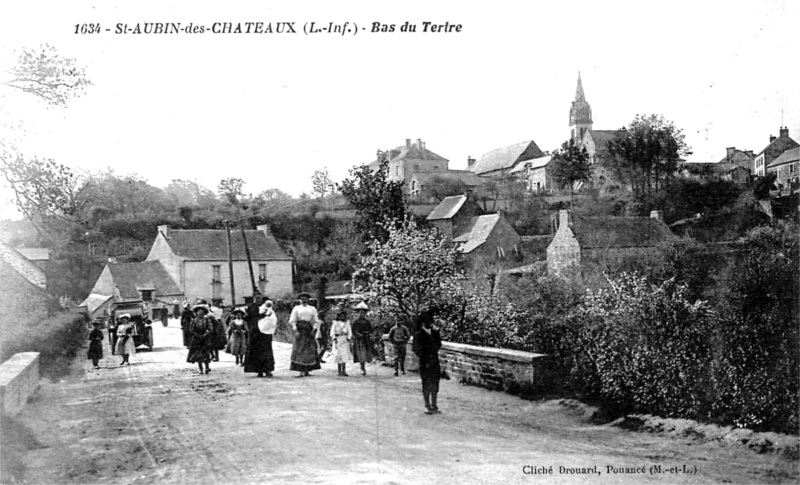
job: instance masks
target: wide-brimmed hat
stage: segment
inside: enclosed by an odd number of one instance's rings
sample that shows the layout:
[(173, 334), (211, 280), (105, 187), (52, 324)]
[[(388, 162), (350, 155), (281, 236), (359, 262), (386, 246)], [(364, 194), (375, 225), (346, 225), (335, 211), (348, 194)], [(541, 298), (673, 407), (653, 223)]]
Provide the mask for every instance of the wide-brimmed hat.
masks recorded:
[(247, 312), (245, 308), (243, 307), (238, 307), (240, 308), (235, 308), (232, 312), (234, 315), (238, 313), (241, 313), (242, 315), (246, 315)]
[(197, 304), (191, 309), (195, 312), (199, 309), (203, 309), (207, 314), (210, 310), (210, 309), (208, 305), (203, 303), (199, 303), (201, 304)]
[(119, 315), (117, 318), (118, 321), (124, 318), (128, 319), (129, 320), (131, 319), (131, 315), (129, 313), (126, 313)]
[(357, 305), (355, 306), (355, 310), (361, 310), (368, 311), (369, 309), (368, 305), (363, 301)]
[(338, 320), (342, 320), (343, 319), (339, 317), (344, 317), (345, 320), (347, 317), (347, 312), (344, 310), (340, 310), (336, 312), (336, 317)]
[(311, 297), (312, 296), (308, 293), (306, 292), (302, 292), (298, 294), (297, 297), (298, 300), (304, 298), (310, 299)]

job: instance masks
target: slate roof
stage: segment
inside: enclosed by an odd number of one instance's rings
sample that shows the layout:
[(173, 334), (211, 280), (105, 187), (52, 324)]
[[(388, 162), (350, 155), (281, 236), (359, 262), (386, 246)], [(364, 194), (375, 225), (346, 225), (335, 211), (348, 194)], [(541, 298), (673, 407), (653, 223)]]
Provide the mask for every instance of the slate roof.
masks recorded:
[(449, 219), (455, 216), (467, 200), (466, 195), (457, 195), (453, 196), (445, 197), (427, 217), (426, 220), (434, 220)]
[(784, 152), (771, 162), (767, 167), (773, 167), (787, 163), (796, 162), (800, 159), (800, 147), (795, 147), (784, 151)]
[(613, 139), (619, 134), (623, 133), (623, 130), (590, 130), (588, 132), (591, 136), (595, 144), (596, 150), (601, 150), (605, 148), (608, 142)]
[(111, 274), (113, 283), (121, 298), (125, 300), (133, 300), (141, 298), (138, 289), (155, 289), (155, 296), (170, 296), (183, 294), (182, 292), (163, 267), (159, 261), (146, 261), (138, 263), (108, 263), (107, 266)]
[[(194, 261), (227, 261), (228, 257), (226, 235), (226, 230), (170, 230), (166, 241), (177, 256)], [(268, 236), (261, 230), (245, 230), (246, 236), (252, 261), (287, 260), (292, 260), (281, 248), (273, 236)], [(247, 258), (241, 232), (237, 230), (231, 230), (231, 244), (232, 260), (237, 261), (246, 261)]]
[(508, 173), (515, 173), (524, 171), (527, 168), (531, 169), (531, 170), (547, 166), (552, 159), (552, 156), (549, 155), (541, 157), (535, 158), (518, 164), (515, 168), (514, 168)]
[(459, 250), (463, 253), (469, 253), (483, 244), (488, 238), (500, 219), (499, 213), (473, 217), (459, 229), (459, 235), (453, 238), (453, 243), (461, 243)]
[(622, 248), (653, 247), (666, 240), (676, 237), (664, 223), (649, 217), (574, 217), (571, 228), (582, 249), (605, 248)]
[(539, 148), (533, 140), (529, 140), (509, 146), (497, 149), (484, 154), (470, 169), (470, 170), (479, 175), (499, 170), (504, 170), (513, 168), (518, 162), (532, 159), (544, 156), (544, 154)]
[(460, 171), (450, 170), (445, 172), (417, 172), (412, 176), (423, 186), (436, 185), (437, 182), (442, 181), (448, 182), (457, 181), (469, 186), (477, 186), (483, 184), (485, 180), (477, 176), (474, 172), (468, 171)]
[[(449, 162), (449, 160), (431, 151), (424, 146), (419, 146), (419, 142), (410, 144), (410, 146), (402, 145), (387, 151), (386, 155), (390, 161), (402, 159), (414, 159), (440, 161), (445, 162)], [(376, 159), (367, 165), (374, 170), (378, 169), (381, 159)]]
[(110, 299), (113, 297), (110, 295), (101, 295), (92, 293), (79, 306), (86, 306), (89, 313), (91, 314), (93, 313)]

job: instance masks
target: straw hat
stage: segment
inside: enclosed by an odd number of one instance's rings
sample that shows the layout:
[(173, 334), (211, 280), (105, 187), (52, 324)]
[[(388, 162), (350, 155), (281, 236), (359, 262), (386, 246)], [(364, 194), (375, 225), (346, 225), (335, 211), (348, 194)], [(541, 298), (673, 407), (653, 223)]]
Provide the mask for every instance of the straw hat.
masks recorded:
[(125, 313), (118, 316), (117, 319), (119, 321), (123, 319), (131, 320), (131, 316), (129, 313)]
[(355, 310), (359, 310), (368, 311), (369, 309), (368, 305), (363, 301), (362, 300), (355, 308)]

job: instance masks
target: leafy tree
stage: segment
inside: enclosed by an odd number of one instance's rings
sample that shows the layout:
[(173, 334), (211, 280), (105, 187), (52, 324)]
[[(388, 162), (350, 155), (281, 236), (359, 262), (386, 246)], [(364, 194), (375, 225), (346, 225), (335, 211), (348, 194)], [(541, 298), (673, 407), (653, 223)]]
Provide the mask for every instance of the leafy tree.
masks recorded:
[(485, 212), (494, 212), (500, 209), (507, 211), (514, 211), (524, 200), (527, 191), (524, 182), (511, 174), (505, 174), (498, 177), (489, 178), (476, 192), (475, 198)]
[(559, 185), (563, 186), (568, 185), (570, 189), (571, 207), (574, 202), (574, 189), (576, 183), (588, 181), (591, 176), (591, 166), (589, 162), (589, 156), (585, 148), (575, 144), (574, 140), (569, 140), (568, 142), (564, 142), (559, 150), (554, 153), (553, 158), (554, 165), (553, 176)]
[(319, 199), (324, 198), (328, 193), (332, 193), (335, 189), (335, 185), (329, 175), (327, 167), (322, 168), (324, 169), (316, 170), (312, 177), (312, 181), (313, 193), (317, 195)]
[(682, 130), (678, 128), (671, 122), (658, 115), (637, 115), (627, 128), (623, 128), (622, 133), (607, 143), (606, 150), (608, 156), (604, 158), (604, 163), (617, 173), (621, 181), (630, 183), (635, 193), (648, 195), (659, 190), (667, 179), (671, 179), (677, 168), (679, 157), (691, 153)]
[(355, 209), (358, 217), (357, 226), (365, 242), (375, 240), (386, 241), (389, 235), (389, 227), (398, 224), (406, 218), (406, 203), (402, 181), (388, 181), (388, 161), (383, 161), (375, 172), (367, 165), (350, 169), (350, 178), (344, 180), (338, 187), (339, 191)]
[(354, 289), (370, 294), (373, 300), (380, 303), (382, 312), (407, 324), (411, 329), (416, 328), (417, 317), (425, 310), (442, 308), (451, 298), (456, 291), (456, 281), (459, 275), (456, 265), (457, 250), (443, 238), (438, 237), (432, 232), (419, 229), (413, 221), (407, 220), (400, 225), (389, 223), (383, 224), (387, 235), (385, 242), (375, 238), (368, 245), (371, 252), (362, 258), (354, 277)]
[(12, 78), (4, 82), (5, 85), (39, 97), (51, 105), (58, 106), (66, 106), (68, 99), (82, 95), (86, 87), (92, 84), (86, 76), (85, 68), (78, 65), (74, 58), (65, 58), (60, 56), (55, 48), (46, 44), (36, 49), (24, 48), (18, 58), (18, 62), (10, 71)]

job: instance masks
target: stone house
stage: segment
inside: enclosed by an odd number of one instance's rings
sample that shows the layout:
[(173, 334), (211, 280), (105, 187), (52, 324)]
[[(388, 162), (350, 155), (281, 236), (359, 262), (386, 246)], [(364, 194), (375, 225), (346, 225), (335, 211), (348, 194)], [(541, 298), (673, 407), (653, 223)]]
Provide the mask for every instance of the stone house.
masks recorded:
[(552, 156), (548, 155), (525, 161), (519, 164), (509, 172), (518, 176), (525, 181), (527, 190), (536, 193), (549, 193), (558, 187), (552, 175), (553, 166), (552, 162)]
[(569, 211), (561, 210), (558, 215), (558, 226), (552, 241), (547, 248), (547, 269), (549, 274), (568, 274), (580, 271), (582, 261), (596, 257), (609, 255), (618, 256), (636, 256), (644, 252), (650, 251), (663, 242), (676, 237), (663, 221), (660, 211), (652, 211), (650, 217), (572, 217)]
[(500, 213), (481, 215), (480, 208), (465, 195), (446, 197), (426, 219), (432, 228), (439, 234), (456, 244), (461, 255), (460, 261), (474, 268), (483, 262), (501, 260), (509, 258), (520, 251), (521, 239), (519, 235), (513, 227)]
[(785, 151), (771, 162), (766, 169), (767, 173), (776, 173), (777, 177), (775, 183), (781, 189), (797, 188), (800, 183), (800, 147), (794, 147)]
[(462, 192), (472, 193), (486, 181), (479, 177), (474, 173), (470, 171), (460, 170), (450, 170), (445, 172), (416, 172), (412, 175), (410, 183), (410, 195), (418, 200), (422, 199), (437, 198), (452, 192), (458, 189)]
[(747, 169), (750, 174), (755, 173), (755, 161), (756, 155), (750, 150), (740, 150), (733, 147), (726, 147), (726, 156), (717, 162), (720, 164), (732, 164)]
[(405, 145), (384, 151), (378, 151), (376, 160), (367, 165), (376, 171), (382, 161), (388, 161), (388, 180), (393, 181), (402, 181), (407, 193), (411, 193), (411, 182), (413, 174), (422, 173), (441, 173), (449, 171), (449, 160), (429, 150), (421, 139), (417, 139), (416, 143), (412, 143), (411, 139), (406, 139)]
[[(209, 301), (230, 299), (230, 279), (226, 230), (175, 230), (166, 225), (158, 227), (158, 233), (146, 261), (159, 261), (187, 299), (204, 298)], [(293, 293), (292, 279), (293, 261), (282, 249), (265, 224), (254, 230), (245, 231), (254, 276), (259, 292), (276, 299)], [(232, 230), (231, 235), (231, 250), (236, 300), (233, 304), (242, 304), (245, 297), (253, 294), (244, 240), (240, 231)]]
[(19, 318), (25, 321), (30, 318), (46, 318), (49, 312), (49, 307), (51, 300), (47, 292), (47, 282), (45, 272), (34, 262), (25, 257), (22, 253), (0, 242), (0, 302), (2, 306), (4, 315), (9, 319), (7, 323), (16, 324), (13, 320)]
[(754, 175), (760, 177), (766, 175), (766, 168), (778, 157), (787, 150), (800, 146), (796, 141), (789, 137), (789, 131), (787, 127), (781, 127), (779, 130), (779, 137), (770, 136), (770, 142), (756, 157), (754, 161), (755, 171)]
[[(183, 293), (159, 261), (147, 261), (136, 263), (120, 263), (108, 262), (94, 284), (89, 296), (81, 305), (87, 308), (90, 318), (95, 318), (106, 314), (109, 307), (112, 303), (135, 301), (142, 301), (150, 311), (165, 307), (170, 308), (174, 299), (183, 299)], [(149, 313), (150, 318), (158, 318), (157, 314)]]

